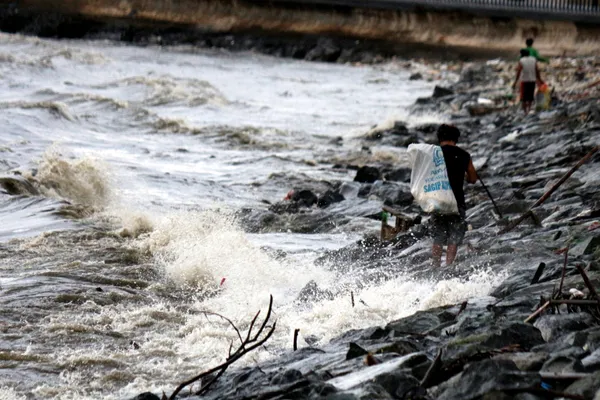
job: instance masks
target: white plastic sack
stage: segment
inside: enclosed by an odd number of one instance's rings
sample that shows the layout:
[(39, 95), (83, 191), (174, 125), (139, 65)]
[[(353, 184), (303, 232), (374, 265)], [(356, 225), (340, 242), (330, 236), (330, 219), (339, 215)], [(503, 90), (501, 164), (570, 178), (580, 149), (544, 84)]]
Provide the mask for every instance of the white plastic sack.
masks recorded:
[(424, 211), (429, 213), (450, 214), (458, 214), (458, 206), (448, 178), (447, 170), (442, 150), (440, 146), (425, 144), (412, 144), (408, 146), (408, 153), (410, 160), (412, 169), (411, 174), (411, 192), (415, 200)]

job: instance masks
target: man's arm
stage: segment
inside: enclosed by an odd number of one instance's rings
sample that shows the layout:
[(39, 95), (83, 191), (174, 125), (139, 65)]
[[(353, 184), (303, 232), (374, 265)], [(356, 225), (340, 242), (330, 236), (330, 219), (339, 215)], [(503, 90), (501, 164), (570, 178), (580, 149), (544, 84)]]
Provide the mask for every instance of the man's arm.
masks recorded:
[(516, 77), (512, 87), (514, 88), (516, 87), (520, 77), (522, 70), (522, 66), (520, 62), (519, 61), (516, 72)]
[(477, 182), (478, 178), (478, 176), (471, 159), (470, 158), (466, 173), (466, 178), (467, 182), (473, 184)]
[(530, 55), (536, 58), (536, 60), (541, 62), (548, 63), (549, 61), (549, 59), (541, 56), (536, 49), (532, 48), (530, 48)]

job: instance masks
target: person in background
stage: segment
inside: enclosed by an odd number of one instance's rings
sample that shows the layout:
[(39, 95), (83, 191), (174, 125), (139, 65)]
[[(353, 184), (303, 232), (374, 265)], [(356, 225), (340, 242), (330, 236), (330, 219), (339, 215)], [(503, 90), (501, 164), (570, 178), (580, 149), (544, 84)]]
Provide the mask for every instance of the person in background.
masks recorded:
[(431, 218), (434, 242), (432, 250), (433, 265), (438, 268), (441, 264), (441, 258), (444, 245), (447, 245), (446, 258), (446, 264), (451, 265), (455, 260), (459, 246), (462, 242), (467, 228), (466, 217), (466, 206), (463, 188), (465, 177), (467, 182), (473, 184), (477, 182), (477, 174), (473, 165), (470, 154), (456, 145), (460, 136), (460, 130), (452, 125), (442, 124), (437, 131), (437, 137), (443, 153), (450, 184), (458, 205), (459, 215), (449, 215), (433, 214)]
[(516, 77), (513, 85), (513, 89), (516, 88), (518, 82), (521, 81), (520, 94), (522, 106), (524, 113), (528, 114), (534, 101), (536, 82), (541, 85), (544, 83), (541, 78), (536, 58), (530, 55), (529, 49), (521, 49), (520, 53), (521, 57), (517, 66)]
[(549, 59), (544, 57), (540, 56), (539, 52), (533, 47), (534, 39), (530, 38), (529, 37), (526, 41), (526, 47), (529, 52), (530, 55), (540, 62), (547, 63), (549, 62)]

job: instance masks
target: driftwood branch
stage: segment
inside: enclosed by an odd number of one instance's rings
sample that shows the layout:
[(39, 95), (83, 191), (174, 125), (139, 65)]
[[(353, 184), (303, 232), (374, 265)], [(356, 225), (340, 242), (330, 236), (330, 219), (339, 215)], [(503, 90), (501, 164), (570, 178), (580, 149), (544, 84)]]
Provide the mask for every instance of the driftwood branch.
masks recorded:
[(600, 298), (596, 290), (589, 279), (582, 265), (578, 264), (577, 263), (576, 267), (583, 279), (586, 286), (597, 301), (600, 306)]
[(240, 331), (230, 319), (220, 314), (214, 312), (206, 311), (200, 311), (200, 313), (205, 315), (206, 316), (216, 316), (224, 320), (229, 323), (229, 324), (235, 331), (240, 341), (240, 343), (243, 343), (243, 340)]
[(530, 284), (532, 285), (537, 284), (543, 273), (546, 266), (547, 265), (543, 262), (541, 262), (538, 267)]
[(532, 314), (526, 319), (525, 318), (524, 323), (528, 323), (529, 322), (540, 314), (547, 308), (552, 304), (550, 303), (552, 302), (548, 301), (545, 303)]
[(273, 297), (270, 296), (269, 308), (266, 316), (256, 334), (252, 337), (252, 332), (261, 311), (256, 314), (250, 324), (245, 340), (242, 340), (242, 336), (238, 328), (227, 318), (215, 313), (209, 313), (209, 315), (216, 315), (228, 321), (235, 329), (241, 341), (241, 345), (231, 354), (232, 347), (230, 345), (229, 354), (225, 361), (221, 364), (199, 374), (181, 383), (170, 396), (168, 400), (174, 400), (181, 391), (186, 387), (198, 381), (215, 373), (218, 373), (211, 377), (208, 382), (203, 383), (196, 395), (202, 395), (223, 375), (229, 366), (241, 358), (246, 354), (262, 345), (271, 337), (275, 330), (276, 326), (276, 322), (273, 323), (269, 330), (264, 333), (271, 316), (273, 301)]
[(434, 377), (439, 370), (442, 365), (442, 358), (443, 350), (440, 348), (435, 358), (430, 366), (427, 371), (425, 375), (420, 383), (420, 386), (426, 389), (426, 388), (430, 387)]

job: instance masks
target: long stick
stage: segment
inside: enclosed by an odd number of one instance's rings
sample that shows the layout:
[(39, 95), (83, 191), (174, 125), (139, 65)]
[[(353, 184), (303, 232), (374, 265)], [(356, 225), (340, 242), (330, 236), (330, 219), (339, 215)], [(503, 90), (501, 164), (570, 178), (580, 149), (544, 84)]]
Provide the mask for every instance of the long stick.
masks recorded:
[(547, 301), (544, 305), (539, 308), (532, 314), (526, 319), (525, 318), (524, 323), (527, 323), (536, 317), (544, 311), (552, 303), (549, 301)]
[(516, 219), (510, 222), (504, 229), (500, 230), (499, 234), (503, 234), (509, 232), (517, 226), (523, 221), (530, 216), (534, 208), (540, 205), (544, 202), (575, 172), (597, 152), (600, 148), (600, 146), (597, 146), (587, 154), (574, 166), (556, 183), (539, 199), (532, 205), (528, 211)]
[(298, 336), (300, 329), (296, 328), (294, 331), (293, 342), (293, 350), (296, 351), (297, 349), (297, 342)]
[(582, 266), (576, 263), (576, 267), (583, 279), (585, 284), (589, 290), (591, 294), (595, 297), (599, 305), (600, 305), (600, 298), (597, 292), (589, 279)]
[(493, 205), (496, 211), (500, 218), (503, 218), (503, 216), (498, 207), (495, 201), (487, 187), (479, 175), (477, 175), (478, 179), (485, 190)]

